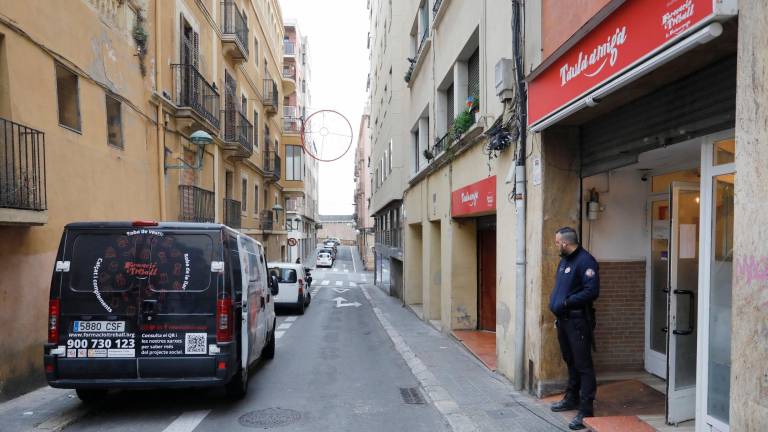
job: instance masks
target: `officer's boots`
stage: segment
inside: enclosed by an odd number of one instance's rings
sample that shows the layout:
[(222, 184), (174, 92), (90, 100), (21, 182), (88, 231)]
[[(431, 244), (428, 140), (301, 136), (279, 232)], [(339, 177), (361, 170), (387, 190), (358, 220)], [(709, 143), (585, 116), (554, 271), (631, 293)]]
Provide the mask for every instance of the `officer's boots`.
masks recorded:
[(593, 417), (594, 413), (592, 401), (582, 401), (579, 407), (579, 411), (578, 412), (568, 425), (571, 430), (581, 430), (586, 428), (582, 420), (586, 417)]
[(551, 411), (555, 412), (559, 412), (573, 410), (579, 408), (579, 397), (575, 394), (567, 392), (566, 393), (562, 400), (554, 403), (550, 406)]

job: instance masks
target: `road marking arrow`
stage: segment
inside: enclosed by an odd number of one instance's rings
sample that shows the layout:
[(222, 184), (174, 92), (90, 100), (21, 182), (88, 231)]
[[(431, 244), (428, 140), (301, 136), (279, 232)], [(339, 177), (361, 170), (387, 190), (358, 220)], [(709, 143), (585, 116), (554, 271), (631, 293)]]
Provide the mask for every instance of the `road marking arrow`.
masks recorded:
[(357, 307), (361, 306), (361, 304), (357, 302), (349, 303), (343, 303), (348, 301), (342, 297), (337, 297), (332, 300), (336, 302), (336, 307), (338, 308), (342, 307), (346, 307), (350, 306)]
[(334, 291), (340, 294), (344, 293), (345, 292), (350, 290), (346, 288), (333, 288)]

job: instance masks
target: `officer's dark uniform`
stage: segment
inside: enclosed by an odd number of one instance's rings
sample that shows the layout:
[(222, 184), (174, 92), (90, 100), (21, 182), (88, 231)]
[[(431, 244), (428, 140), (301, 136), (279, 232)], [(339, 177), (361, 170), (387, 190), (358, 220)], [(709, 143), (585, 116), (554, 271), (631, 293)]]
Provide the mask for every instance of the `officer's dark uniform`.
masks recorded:
[(573, 401), (579, 400), (579, 411), (586, 416), (593, 416), (593, 403), (596, 391), (596, 381), (591, 352), (593, 342), (591, 324), (595, 318), (588, 319), (587, 313), (591, 313), (592, 302), (596, 300), (599, 294), (599, 281), (598, 264), (589, 252), (579, 246), (575, 251), (561, 259), (557, 271), (555, 287), (550, 298), (549, 308), (556, 318), (556, 323), (561, 351), (568, 368), (569, 379), (565, 397)]

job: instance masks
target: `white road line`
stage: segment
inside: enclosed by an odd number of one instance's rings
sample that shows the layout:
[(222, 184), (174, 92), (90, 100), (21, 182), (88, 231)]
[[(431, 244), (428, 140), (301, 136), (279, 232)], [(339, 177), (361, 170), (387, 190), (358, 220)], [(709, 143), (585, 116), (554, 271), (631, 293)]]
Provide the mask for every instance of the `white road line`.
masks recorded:
[(350, 281), (349, 284), (350, 287), (355, 287), (358, 285), (354, 282)]
[(48, 432), (59, 431), (80, 419), (88, 413), (88, 408), (81, 405), (76, 405), (76, 406), (68, 409), (62, 413), (53, 417), (48, 418), (42, 423), (35, 427), (32, 431), (44, 431)]
[(322, 286), (326, 286), (330, 284), (330, 281), (328, 280), (323, 280), (321, 283)]
[(349, 273), (349, 269), (347, 268), (345, 268), (344, 271), (345, 273)]
[(279, 330), (286, 330), (290, 328), (292, 324), (293, 323), (288, 322), (286, 323), (281, 324), (276, 328)]
[(293, 322), (297, 320), (299, 318), (296, 316), (285, 317), (285, 322)]
[(280, 339), (285, 333), (285, 331), (280, 331), (276, 330), (275, 333), (275, 337), (276, 339)]
[(350, 251), (350, 255), (351, 253), (352, 259), (353, 269), (356, 274), (357, 272), (355, 262), (355, 256), (353, 248), (350, 246), (349, 245)]
[(192, 411), (183, 413), (162, 431), (164, 432), (190, 432), (194, 430), (210, 412), (210, 410), (200, 410), (198, 411)]
[(340, 270), (337, 268), (333, 268), (334, 273), (335, 272), (338, 272)]
[(343, 281), (336, 281), (335, 284), (337, 286), (341, 286), (343, 285)]

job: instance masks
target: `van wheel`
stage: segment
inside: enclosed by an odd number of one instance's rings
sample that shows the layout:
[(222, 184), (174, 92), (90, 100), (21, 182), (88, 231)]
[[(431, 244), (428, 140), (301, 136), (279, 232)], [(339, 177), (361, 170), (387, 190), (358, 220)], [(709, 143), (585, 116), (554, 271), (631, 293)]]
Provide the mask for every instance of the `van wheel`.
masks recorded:
[(98, 401), (103, 399), (107, 394), (107, 390), (103, 389), (76, 389), (76, 393), (79, 399), (84, 403), (89, 404), (94, 403)]
[(239, 367), (238, 372), (231, 377), (230, 381), (226, 385), (225, 389), (227, 396), (233, 399), (242, 399), (247, 394), (249, 375), (248, 370), (241, 367)]
[(273, 328), (267, 344), (263, 349), (262, 353), (262, 357), (269, 360), (273, 359), (275, 355), (275, 347), (276, 343), (275, 336), (275, 329)]
[(302, 296), (297, 303), (297, 311), (299, 315), (303, 315), (305, 311), (306, 304), (304, 296)]

